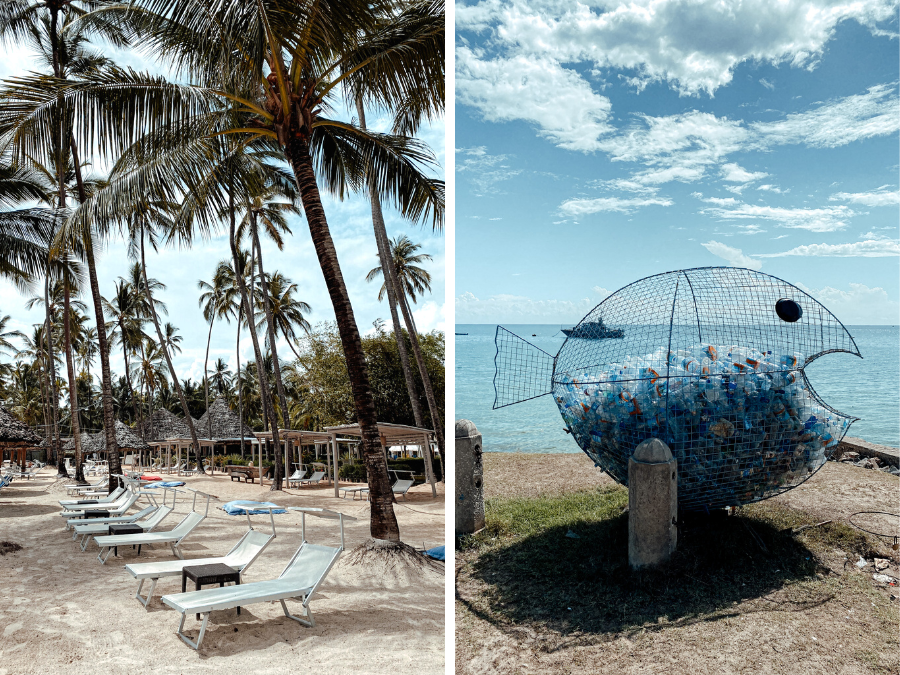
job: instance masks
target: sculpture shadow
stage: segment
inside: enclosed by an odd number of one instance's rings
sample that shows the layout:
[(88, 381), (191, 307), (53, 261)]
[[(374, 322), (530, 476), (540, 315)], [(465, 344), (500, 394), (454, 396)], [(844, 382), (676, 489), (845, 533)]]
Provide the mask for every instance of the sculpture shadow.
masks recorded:
[[(679, 540), (677, 553), (658, 570), (632, 571), (628, 563), (628, 513), (606, 519), (547, 528), (539, 533), (489, 548), (472, 562), (472, 575), (488, 585), (489, 613), (470, 606), (472, 611), (495, 624), (541, 625), (561, 633), (615, 634), (641, 628), (650, 630), (676, 622), (714, 620), (733, 612), (736, 603), (769, 594), (791, 582), (812, 578), (820, 567), (815, 555), (789, 533), (758, 519), (741, 516), (685, 516), (679, 524)], [(788, 604), (795, 611), (819, 605), (831, 598), (826, 594), (813, 594)]]

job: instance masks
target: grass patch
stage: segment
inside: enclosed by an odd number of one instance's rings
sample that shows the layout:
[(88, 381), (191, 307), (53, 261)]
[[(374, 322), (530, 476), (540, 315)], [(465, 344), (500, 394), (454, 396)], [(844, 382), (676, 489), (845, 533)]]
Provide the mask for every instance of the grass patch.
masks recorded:
[(737, 515), (685, 515), (680, 523), (678, 551), (661, 570), (633, 572), (627, 562), (627, 489), (618, 486), (600, 490), (570, 493), (555, 497), (490, 499), (486, 504), (486, 529), (459, 541), (461, 559), (465, 562), (464, 574), (484, 583), (484, 596), (469, 604), (470, 611), (493, 623), (545, 626), (561, 633), (609, 633), (730, 616), (736, 604), (786, 589), (775, 601), (799, 610), (826, 602), (834, 596), (827, 584), (816, 583), (819, 574), (829, 572), (819, 560), (836, 549), (869, 557), (885, 552), (884, 544), (843, 523), (832, 523), (794, 534), (792, 529), (816, 523), (803, 512), (765, 502), (740, 509)]

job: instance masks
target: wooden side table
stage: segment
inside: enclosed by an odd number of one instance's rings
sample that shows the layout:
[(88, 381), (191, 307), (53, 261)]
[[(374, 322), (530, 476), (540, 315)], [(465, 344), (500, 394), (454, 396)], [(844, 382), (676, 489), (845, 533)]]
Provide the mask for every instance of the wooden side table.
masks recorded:
[[(214, 564), (185, 566), (182, 571), (182, 592), (186, 592), (186, 583), (189, 578), (195, 582), (195, 590), (200, 590), (201, 586), (218, 583), (221, 588), (227, 582), (233, 582), (237, 585), (240, 585), (240, 572), (235, 570), (224, 563), (216, 563)], [(240, 607), (237, 607), (237, 614), (240, 615)], [(199, 620), (200, 616), (198, 613), (195, 617)]]
[[(110, 524), (108, 527), (108, 535), (119, 535), (143, 533), (143, 529), (140, 525), (132, 524), (124, 524), (121, 523), (117, 524)], [(117, 545), (114, 548), (114, 556), (117, 556)], [(140, 555), (141, 548), (139, 544), (138, 549), (138, 555)]]

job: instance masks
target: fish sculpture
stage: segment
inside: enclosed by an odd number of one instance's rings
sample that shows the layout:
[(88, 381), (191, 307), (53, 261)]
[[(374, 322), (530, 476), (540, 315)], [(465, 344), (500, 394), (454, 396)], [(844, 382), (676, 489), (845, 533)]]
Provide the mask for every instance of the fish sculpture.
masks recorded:
[[(862, 357), (853, 338), (841, 322), (812, 296), (781, 279), (749, 269), (726, 267), (706, 267), (668, 272), (639, 280), (611, 294), (578, 323), (555, 356), (551, 355), (498, 325), (496, 335), (495, 409), (551, 393), (571, 435), (588, 457), (618, 482), (627, 486), (629, 459), (639, 443), (653, 437), (666, 441), (678, 463), (678, 494), (680, 510), (700, 511), (746, 504), (772, 497), (804, 482), (824, 464), (856, 419), (823, 403), (807, 379), (804, 367), (822, 355), (842, 351)], [(617, 339), (580, 338), (578, 327), (598, 324), (623, 336)]]

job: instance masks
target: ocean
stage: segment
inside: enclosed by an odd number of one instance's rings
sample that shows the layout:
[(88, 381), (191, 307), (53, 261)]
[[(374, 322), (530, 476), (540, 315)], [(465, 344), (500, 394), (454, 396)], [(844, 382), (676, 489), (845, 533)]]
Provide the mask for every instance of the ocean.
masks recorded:
[[(469, 334), (456, 336), (456, 418), (472, 420), (483, 435), (484, 451), (509, 452), (582, 452), (564, 429), (564, 423), (552, 398), (546, 396), (492, 411), (494, 396), (493, 386), (496, 325), (478, 324), (459, 324), (454, 332)], [(842, 353), (824, 355), (806, 368), (807, 378), (825, 403), (844, 413), (861, 419), (850, 426), (848, 435), (892, 447), (900, 446), (900, 326), (847, 326), (864, 358)], [(552, 355), (557, 353), (564, 340), (559, 324), (549, 325), (503, 325), (508, 329)]]

